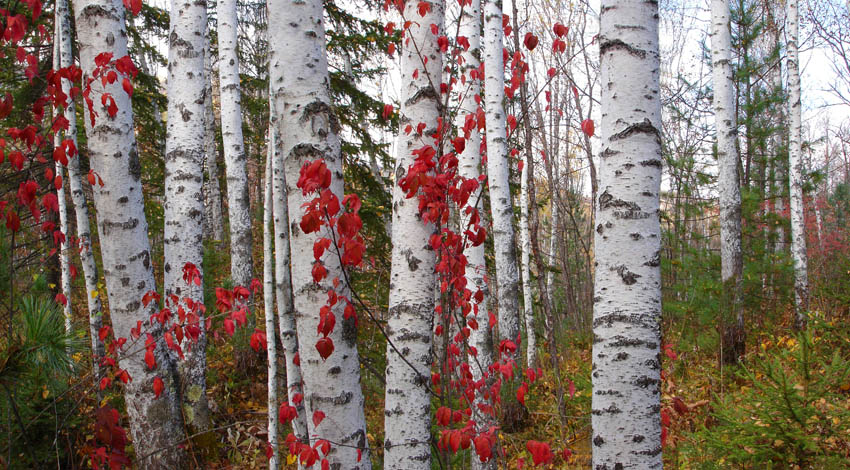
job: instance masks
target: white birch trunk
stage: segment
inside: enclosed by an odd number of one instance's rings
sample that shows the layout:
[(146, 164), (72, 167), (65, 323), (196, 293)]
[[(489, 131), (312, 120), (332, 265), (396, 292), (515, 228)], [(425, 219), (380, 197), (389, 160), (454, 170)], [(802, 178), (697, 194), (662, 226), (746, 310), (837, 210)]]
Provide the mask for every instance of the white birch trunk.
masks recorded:
[(216, 129), (215, 114), (213, 108), (213, 89), (212, 85), (213, 69), (212, 64), (213, 60), (210, 45), (210, 38), (209, 25), (206, 26), (204, 38), (204, 83), (205, 87), (204, 106), (205, 133), (204, 186), (205, 227), (207, 237), (217, 241), (224, 240), (224, 225), (221, 205), (222, 201), (218, 170), (218, 154), (216, 142)]
[(592, 463), (596, 469), (662, 469), (659, 374), (661, 298), (659, 197), (662, 165), (661, 138), (661, 106), (659, 92), (658, 3), (633, 0), (603, 0), (601, 6), (599, 42), (602, 92), (600, 178), (595, 237), (596, 271), (593, 330)]
[[(135, 142), (132, 107), (129, 97), (122, 89), (120, 81), (104, 86), (99, 79), (91, 84), (91, 96), (97, 116), (93, 127), (87, 115), (85, 120), (91, 166), (102, 178), (105, 186), (92, 188), (98, 219), (101, 250), (113, 329), (117, 336), (128, 336), (138, 320), (147, 322), (157, 307), (153, 302), (147, 308), (142, 305), (143, 294), (156, 289), (153, 275), (141, 183), (141, 168)], [(119, 364), (134, 379), (123, 387), (137, 464), (141, 468), (160, 469), (182, 468), (184, 464), (185, 452), (177, 446), (184, 438), (179, 401), (176, 389), (175, 364), (161, 337), (163, 329), (155, 324), (149, 329), (157, 340), (157, 369), (151, 371), (145, 366), (143, 354), (125, 354), (120, 357)], [(95, 68), (95, 56), (103, 52), (111, 52), (116, 59), (127, 55), (127, 36), (124, 24), (124, 6), (120, 0), (81, 0), (74, 3), (81, 66), (85, 80)], [(113, 118), (101, 103), (101, 94), (110, 92), (119, 110)], [(164, 380), (166, 387), (159, 399), (155, 399), (152, 382), (157, 375)]]
[[(97, 285), (98, 281), (98, 272), (92, 247), (88, 204), (84, 191), (79, 165), (79, 156), (70, 159), (67, 167), (69, 188), (74, 207), (80, 258), (83, 273), (89, 317), (89, 329), (92, 348), (92, 372), (96, 382), (100, 381), (100, 359), (104, 354), (104, 344), (99, 338), (99, 332), (102, 326), (102, 305)], [(60, 67), (70, 67), (73, 63), (70, 12), (67, 0), (57, 0), (56, 6), (60, 31), (59, 37), (60, 49)], [(63, 138), (73, 140), (75, 147), (77, 143), (76, 110), (74, 101), (70, 101), (63, 114), (70, 124)], [(65, 94), (69, 96), (71, 85), (68, 80), (62, 79), (62, 88)]]
[[(271, 86), (280, 90), (275, 101), (278, 128), (285, 168), (289, 211), (291, 215), (290, 252), (298, 255), (292, 258), (291, 272), (300, 361), (304, 379), (304, 403), (310, 440), (326, 439), (334, 443), (328, 459), (331, 468), (370, 469), (371, 463), (366, 436), (363, 395), (360, 386), (360, 369), (356, 340), (357, 332), (353, 319), (344, 320), (341, 302), (334, 308), (337, 324), (329, 336), (335, 347), (333, 353), (323, 361), (314, 345), (318, 339), (319, 309), (327, 302), (327, 292), (334, 278), (339, 278), (341, 283), (336, 290), (340, 295), (350, 296), (335, 249), (327, 250), (322, 259), (329, 275), (317, 285), (311, 276), (313, 243), (321, 237), (333, 238), (326, 227), (318, 232), (303, 234), (298, 223), (304, 212), (302, 204), (314, 196), (305, 197), (295, 184), (305, 162), (323, 158), (332, 175), (331, 190), (339, 199), (343, 197), (342, 160), (339, 136), (339, 125), (331, 107), (322, 2), (318, 0), (269, 1), (269, 24), (278, 26), (270, 31), (271, 69)], [(317, 427), (311, 419), (315, 411), (323, 411), (326, 417)]]
[(484, 0), (484, 49), (487, 167), (495, 257), (498, 304), (498, 326), (500, 339), (516, 342), (520, 331), (518, 305), (518, 279), (516, 249), (514, 243), (513, 210), (509, 184), (510, 172), (507, 150), (506, 117), (503, 106), (505, 81), (503, 55), (502, 0)]
[[(66, 236), (66, 240), (58, 247), (58, 255), (60, 266), (60, 279), (61, 291), (66, 300), (63, 306), (63, 313), (66, 333), (70, 336), (72, 331), (71, 286), (68, 241), (70, 237), (68, 221), (65, 184), (63, 183), (56, 191), (59, 215), (59, 230)], [(52, 64), (53, 70), (58, 70), (60, 66), (60, 50), (61, 32), (60, 27), (62, 10), (56, 7), (54, 22), (54, 43)], [(53, 142), (54, 148), (60, 147), (63, 139), (62, 132), (55, 132)], [(54, 166), (55, 174), (65, 179), (62, 165), (57, 161)], [(53, 113), (54, 120), (59, 114), (59, 109), (54, 106)], [(63, 11), (67, 14), (67, 3)]]
[[(488, 313), (489, 289), (485, 279), (487, 272), (485, 256), (486, 244), (471, 247), (471, 243), (463, 250), (467, 260), (465, 271), (467, 287), (474, 294), (478, 289), (484, 293), (484, 298), (472, 312), (479, 328), (472, 330), (468, 340), (470, 346), (476, 349), (476, 355), (468, 357), (473, 380), (480, 381), (493, 362), (493, 348)], [(467, 38), (470, 46), (460, 54), (464, 61), (461, 73), (466, 75), (468, 85), (459, 107), (456, 119), (456, 127), (462, 130), (467, 115), (474, 115), (479, 107), (473, 98), (481, 93), (480, 80), (471, 80), (470, 72), (480, 67), (480, 29), (481, 17), (480, 0), (472, 0), (464, 8), (461, 16), (458, 34)], [(471, 130), (463, 152), (459, 157), (459, 175), (465, 178), (477, 180), (481, 174), (481, 135), (476, 127)], [(494, 405), (483, 397), (483, 388), (475, 397), (471, 406), (475, 423), (475, 430), (479, 433), (486, 432), (497, 423), (494, 417), (481, 412), (478, 405), (485, 404)], [(482, 226), (486, 226), (486, 212), (483, 206), (483, 184), (469, 198), (469, 204), (477, 204)], [(496, 470), (497, 459), (493, 459), (483, 464), (476, 455), (471, 455), (471, 469), (476, 470)], [(461, 227), (465, 228), (469, 221), (460, 207)]]
[(533, 367), (536, 363), (536, 336), (534, 330), (533, 300), (529, 266), (531, 245), (530, 245), (529, 222), (528, 191), (535, 188), (529, 189), (529, 180), (532, 176), (528, 174), (529, 162), (524, 162), (521, 174), (521, 182), (520, 205), (521, 210), (520, 225), (521, 273), (522, 277), (523, 305), (527, 344), (526, 358), (528, 367)]
[(791, 250), (794, 272), (795, 300), (795, 328), (805, 328), (808, 306), (808, 285), (806, 239), (803, 196), (804, 168), (802, 151), (801, 118), (801, 97), (798, 42), (799, 38), (799, 21), (798, 0), (789, 0), (787, 4), (787, 58), (789, 101), (788, 102), (790, 122), (789, 165), (789, 185), (792, 245)]
[[(418, 197), (408, 198), (399, 183), (416, 159), (411, 152), (427, 145), (439, 149), (440, 144), (429, 136), (435, 133), (442, 109), (439, 88), (442, 78), (442, 58), (436, 39), (442, 33), (444, 18), (444, 1), (426, 0), (431, 10), (424, 16), (419, 15), (417, 2), (406, 2), (403, 17), (414, 21), (405, 33), (406, 42), (400, 54), (402, 79), (399, 131), (396, 143), (396, 165), (393, 192), (392, 255), (387, 333), (388, 337), (386, 371), (384, 469), (430, 470), (431, 459), (430, 428), (430, 366), (432, 333), (431, 329), (435, 303), (435, 292), (423, 286), (436, 286), (434, 271), (436, 255), (428, 240), (436, 228), (431, 224), (424, 224), (420, 217)], [(421, 134), (400, 131), (409, 124), (416, 128), (418, 122), (427, 125)], [(431, 25), (436, 25), (440, 32), (436, 34), (431, 32)]]
[(723, 298), (721, 310), (721, 326), (722, 330), (721, 353), (722, 360), (726, 363), (736, 362), (744, 347), (743, 312), (740, 306), (740, 287), (743, 264), (741, 248), (742, 239), (741, 218), (741, 199), (738, 170), (739, 158), (736, 145), (737, 135), (737, 123), (735, 111), (735, 92), (732, 73), (731, 53), (730, 9), (728, 0), (711, 0), (712, 25), (711, 48), (714, 91), (713, 105), (715, 116), (719, 173), (718, 182), (719, 190), (721, 242), (721, 278), (723, 285)]
[(231, 250), (231, 277), (234, 285), (248, 287), (253, 276), (252, 243), (250, 209), (248, 191), (248, 179), (242, 127), (241, 97), (239, 71), (239, 61), (237, 51), (238, 33), (236, 0), (218, 0), (218, 17), (219, 72), (220, 82), (222, 136), (226, 169), (226, 178)]
[[(194, 264), (203, 277), (203, 240), (204, 226), (203, 165), (205, 149), (205, 127), (204, 38), (207, 21), (205, 1), (172, 0), (170, 12), (169, 57), (167, 89), (168, 100), (165, 163), (164, 244), (164, 286), (166, 295), (176, 294), (180, 299), (188, 298), (195, 302), (203, 303), (203, 284), (187, 283), (183, 278), (183, 267), (188, 263)], [(196, 343), (184, 342), (186, 358), (179, 366), (182, 384), (184, 422), (195, 431), (208, 429), (210, 422), (210, 414), (206, 396), (206, 336), (203, 327)], [(198, 311), (201, 326), (204, 320)], [(176, 311), (177, 305), (170, 305)]]
[(269, 461), (269, 469), (277, 469), (280, 465), (280, 458), (278, 437), (277, 356), (275, 333), (274, 286), (274, 264), (273, 243), (274, 233), (273, 221), (272, 164), (274, 153), (274, 132), (270, 124), (268, 135), (268, 153), (265, 176), (263, 224), (263, 292), (265, 327), (267, 342), (267, 411), (268, 441), (272, 448), (273, 454)]
[(285, 172), (283, 157), (283, 145), (279, 137), (278, 117), (276, 105), (280, 91), (280, 70), (277, 64), (271, 68), (271, 78), (270, 118), (273, 134), (272, 141), (273, 189), (274, 246), (275, 256), (275, 287), (279, 332), (286, 368), (286, 385), (288, 404), (296, 408), (297, 415), (292, 422), (293, 434), (301, 441), (308, 439), (304, 402), (295, 403), (292, 399), (296, 394), (303, 394), (303, 389), (301, 369), (294, 359), (298, 351), (298, 345), (290, 268), (290, 258), (289, 221)]

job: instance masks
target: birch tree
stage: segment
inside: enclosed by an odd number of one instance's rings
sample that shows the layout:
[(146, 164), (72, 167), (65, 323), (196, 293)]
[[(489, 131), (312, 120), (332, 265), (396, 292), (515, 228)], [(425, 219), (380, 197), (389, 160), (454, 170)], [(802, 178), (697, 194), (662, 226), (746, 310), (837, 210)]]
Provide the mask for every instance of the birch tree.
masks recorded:
[(212, 85), (213, 69), (213, 58), (211, 53), (209, 24), (206, 25), (204, 39), (204, 82), (205, 88), (204, 105), (205, 138), (204, 185), (205, 229), (207, 237), (220, 241), (224, 239), (224, 226), (221, 203), (222, 201), (218, 170), (218, 154), (216, 142), (216, 124), (213, 106), (213, 89)]
[(234, 285), (249, 287), (253, 274), (252, 243), (250, 209), (248, 190), (249, 181), (246, 168), (246, 157), (242, 129), (242, 116), (238, 50), (237, 0), (219, 0), (217, 9), (218, 21), (219, 69), (221, 105), (221, 127), (224, 152), (231, 247), (231, 277)]
[[(300, 221), (304, 211), (303, 204), (310, 200), (295, 185), (305, 162), (323, 159), (331, 175), (330, 190), (341, 200), (343, 191), (342, 162), (338, 122), (331, 107), (325, 33), (323, 22), (323, 3), (319, 0), (288, 0), (268, 2), (269, 24), (278, 26), (269, 32), (271, 56), (271, 86), (278, 89), (275, 99), (275, 113), (286, 177), (288, 208), (294, 222)], [(328, 459), (331, 468), (371, 469), (371, 461), (367, 446), (363, 396), (360, 386), (360, 367), (356, 341), (356, 328), (353, 318), (344, 319), (341, 304), (334, 307), (339, 323), (328, 336), (336, 348), (324, 361), (315, 346), (318, 339), (319, 311), (325, 304), (333, 279), (338, 278), (341, 283), (336, 289), (338, 295), (349, 296), (338, 257), (332, 247), (321, 258), (328, 275), (319, 283), (314, 282), (311, 272), (314, 266), (309, 255), (293, 257), (291, 264), (292, 284), (300, 361), (304, 379), (304, 403), (310, 440), (325, 439), (333, 443)], [(334, 235), (327, 232), (327, 226), (316, 232), (304, 234), (298, 223), (291, 223), (290, 252), (301, 254), (312, 253), (314, 242), (323, 237), (331, 239)], [(317, 412), (324, 413), (325, 418), (316, 424)]]
[[(189, 263), (195, 266), (202, 279), (204, 219), (203, 168), (206, 136), (205, 127), (204, 38), (207, 20), (205, 1), (172, 0), (170, 12), (169, 59), (167, 90), (168, 110), (165, 162), (164, 247), (164, 283), (166, 296), (173, 294), (179, 297), (182, 306), (183, 299), (187, 298), (199, 303), (203, 302), (202, 280), (198, 284), (184, 280), (183, 268)], [(196, 343), (186, 345), (187, 358), (180, 366), (186, 424), (197, 430), (208, 429), (210, 419), (206, 396), (206, 336), (202, 327)], [(203, 316), (199, 315), (199, 323), (203, 324)], [(176, 310), (178, 305), (170, 305)]]
[[(408, 125), (415, 127), (421, 122), (427, 127), (421, 132), (399, 132), (396, 143), (395, 182), (393, 189), (392, 257), (387, 330), (384, 465), (384, 469), (430, 469), (431, 456), (430, 431), (430, 391), (428, 387), (430, 374), (432, 327), (435, 303), (434, 292), (422, 286), (435, 286), (435, 252), (428, 241), (435, 228), (433, 224), (422, 222), (416, 197), (409, 199), (400, 182), (416, 159), (415, 151), (427, 146), (437, 149), (441, 146), (434, 138), (442, 109), (439, 87), (442, 80), (442, 57), (436, 40), (443, 30), (444, 4), (443, 0), (427, 0), (427, 11), (415, 2), (406, 2), (402, 17), (411, 21), (401, 52), (402, 87), (399, 126), (403, 128)], [(431, 32), (433, 24), (438, 32)]]
[[(79, 245), (79, 255), (83, 272), (89, 320), (89, 328), (92, 350), (92, 371), (96, 381), (100, 381), (100, 359), (104, 354), (104, 346), (98, 335), (102, 326), (102, 306), (98, 288), (98, 271), (92, 246), (88, 204), (83, 188), (79, 158), (69, 158), (67, 168), (69, 189), (74, 208), (76, 224), (76, 233)], [(60, 46), (60, 67), (70, 67), (73, 63), (70, 12), (67, 0), (57, 0), (56, 7), (59, 27), (58, 42)], [(64, 116), (68, 121), (68, 127), (64, 134), (64, 139), (70, 140), (77, 146), (76, 110), (73, 102), (69, 102), (64, 111)], [(71, 83), (66, 79), (62, 79), (62, 89), (66, 96), (70, 94)]]
[(278, 419), (276, 411), (278, 409), (277, 354), (275, 335), (274, 285), (274, 261), (273, 246), (274, 238), (272, 188), (273, 173), (272, 164), (274, 153), (274, 129), (270, 126), (268, 131), (269, 139), (264, 188), (263, 235), (263, 294), (267, 359), (267, 410), (268, 442), (272, 449), (272, 455), (269, 461), (269, 469), (276, 470), (279, 466)]
[[(469, 345), (477, 350), (477, 355), (469, 357), (473, 381), (480, 381), (493, 362), (493, 349), (491, 331), (485, 326), (489, 323), (488, 314), (489, 289), (485, 279), (487, 272), (485, 253), (486, 247), (484, 243), (476, 246), (468, 244), (463, 251), (467, 261), (465, 272), (468, 287), (473, 293), (480, 290), (484, 295), (481, 301), (472, 309), (479, 327), (472, 330), (469, 339)], [(461, 50), (462, 65), (459, 72), (467, 78), (465, 92), (461, 94), (456, 120), (456, 128), (464, 129), (466, 116), (476, 114), (479, 107), (475, 99), (481, 92), (480, 79), (472, 79), (472, 71), (480, 68), (480, 37), (481, 15), (480, 0), (470, 0), (462, 10), (459, 20), (458, 35), (466, 38), (470, 46)], [(459, 156), (458, 173), (461, 177), (478, 180), (481, 174), (481, 136), (476, 125), (472, 127), (468, 135), (464, 135), (466, 142), (463, 152)], [(480, 405), (492, 405), (484, 396), (484, 390), (477, 391), (471, 406), (477, 433), (487, 432), (492, 426), (496, 426), (495, 419), (490, 415), (481, 411)], [(484, 463), (472, 455), (471, 466), (474, 470), (495, 470), (497, 466), (496, 458)], [(472, 204), (482, 200), (483, 184), (469, 198)], [(482, 202), (478, 202), (479, 217), (483, 218), (487, 215)], [(469, 224), (461, 210), (461, 227), (465, 227)], [(482, 227), (487, 225), (481, 221)]]
[(592, 361), (592, 465), (598, 469), (661, 469), (660, 370), (659, 357), (661, 298), (659, 199), (662, 162), (659, 69), (658, 3), (634, 0), (603, 0), (601, 5), (599, 40), (602, 92), (600, 178), (595, 237), (596, 270)]
[[(71, 286), (68, 241), (70, 234), (68, 223), (66, 192), (65, 185), (63, 184), (56, 188), (59, 217), (59, 230), (65, 235), (66, 240), (61, 240), (58, 254), (60, 262), (60, 281), (61, 291), (65, 298), (63, 305), (63, 312), (65, 324), (65, 330), (68, 335), (72, 335), (72, 319)], [(54, 43), (52, 63), (53, 70), (59, 70), (60, 66), (61, 16), (63, 12), (67, 15), (67, 3), (63, 9), (56, 8), (54, 19)], [(55, 132), (53, 140), (54, 149), (62, 146), (63, 136), (62, 132)], [(64, 179), (63, 165), (57, 160), (54, 165), (54, 170), (57, 177)], [(54, 105), (53, 114), (54, 119), (59, 116), (60, 111), (58, 107)], [(67, 105), (73, 109), (73, 100)]]
[(801, 95), (799, 61), (799, 19), (798, 0), (789, 0), (787, 4), (787, 24), (786, 28), (788, 84), (788, 109), (790, 125), (789, 152), (789, 183), (792, 245), (791, 250), (794, 274), (795, 308), (795, 328), (800, 329), (806, 327), (808, 304), (808, 285), (806, 239), (803, 195), (804, 173), (804, 162), (802, 151)]
[(272, 182), (273, 199), (275, 294), (279, 332), (285, 362), (286, 376), (286, 385), (288, 404), (296, 409), (296, 417), (292, 420), (293, 433), (300, 441), (308, 438), (303, 401), (293, 401), (293, 397), (303, 393), (301, 368), (296, 359), (298, 349), (290, 267), (289, 222), (284, 162), (282, 157), (283, 145), (279, 138), (278, 117), (275, 104), (280, 93), (280, 64), (274, 61), (279, 57), (272, 50), (272, 59), (270, 87), (270, 119), (272, 134)]
[(730, 9), (728, 0), (711, 0), (712, 25), (711, 42), (712, 67), (714, 90), (713, 103), (716, 125), (719, 174), (718, 179), (720, 204), (721, 276), (723, 287), (723, 298), (721, 310), (721, 360), (725, 363), (735, 363), (744, 352), (744, 336), (743, 311), (740, 304), (740, 294), (743, 265), (741, 246), (742, 239), (741, 216), (741, 199), (738, 170), (739, 158), (736, 144), (737, 136), (737, 121), (735, 111), (735, 89), (732, 76), (731, 49)]
[[(113, 329), (118, 335), (128, 336), (138, 321), (147, 322), (156, 310), (155, 302), (144, 306), (141, 299), (147, 292), (155, 289), (141, 184), (141, 168), (134, 135), (133, 114), (129, 96), (122, 89), (121, 80), (105, 84), (99, 79), (91, 82), (90, 95), (96, 115), (93, 125), (89, 111), (85, 121), (91, 168), (102, 178), (104, 185), (93, 188), (95, 206), (97, 211), (101, 251)], [(157, 367), (151, 371), (146, 367), (143, 354), (124, 354), (119, 357), (119, 365), (134, 379), (123, 387), (137, 464), (141, 467), (155, 469), (181, 468), (184, 464), (185, 453), (178, 445), (184, 436), (172, 356), (163, 344), (161, 326), (154, 324), (148, 329), (157, 341), (155, 355)], [(127, 56), (127, 36), (124, 23), (124, 6), (120, 0), (83, 0), (74, 3), (81, 68), (86, 81), (96, 68), (95, 57), (102, 53), (110, 53), (117, 59)], [(152, 383), (157, 375), (164, 380), (165, 388), (159, 398), (155, 398)], [(113, 116), (100, 98), (109, 92), (116, 105)]]
[(519, 335), (518, 286), (517, 258), (514, 240), (513, 217), (513, 208), (509, 185), (510, 173), (507, 151), (506, 118), (503, 105), (505, 84), (502, 36), (502, 0), (484, 0), (484, 40), (485, 108), (488, 182), (489, 188), (495, 256), (498, 305), (498, 326), (500, 339), (516, 342)]
[(525, 163), (521, 172), (521, 182), (520, 205), (521, 212), (520, 221), (520, 235), (521, 267), (523, 298), (523, 305), (527, 342), (527, 363), (530, 368), (536, 363), (536, 337), (534, 330), (533, 301), (529, 266), (531, 245), (529, 230), (529, 209), (528, 205), (529, 179), (529, 165)]

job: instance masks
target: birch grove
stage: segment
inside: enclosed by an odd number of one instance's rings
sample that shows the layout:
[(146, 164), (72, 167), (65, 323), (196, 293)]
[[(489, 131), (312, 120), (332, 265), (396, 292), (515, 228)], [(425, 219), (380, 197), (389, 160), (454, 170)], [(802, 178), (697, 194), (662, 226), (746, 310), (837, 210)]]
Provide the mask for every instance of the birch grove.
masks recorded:
[(850, 25), (845, 0), (762, 0), (553, 2), (549, 0), (210, 1), (26, 0), (0, 9), (0, 297), (0, 468), (66, 468), (473, 469), (848, 468), (850, 414), (840, 412), (848, 391), (850, 262), (850, 120), (840, 105), (847, 102)]
[(659, 41), (657, 4), (637, 1), (604, 0), (601, 7), (599, 37), (602, 95), (601, 148), (595, 234), (596, 266), (594, 317), (592, 421), (593, 467), (598, 468), (627, 468), (662, 469), (661, 425), (657, 412), (660, 406), (660, 329), (661, 295), (659, 201), (661, 174), (661, 104), (659, 94)]

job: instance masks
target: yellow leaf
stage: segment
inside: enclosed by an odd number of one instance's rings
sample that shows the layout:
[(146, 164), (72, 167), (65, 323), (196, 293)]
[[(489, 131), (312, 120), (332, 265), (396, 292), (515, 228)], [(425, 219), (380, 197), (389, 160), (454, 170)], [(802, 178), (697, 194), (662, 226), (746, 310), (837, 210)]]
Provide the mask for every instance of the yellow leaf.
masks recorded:
[(94, 289), (91, 293), (91, 298), (93, 299), (98, 297), (99, 293), (99, 291), (95, 290)]
[(287, 464), (290, 465), (294, 464), (295, 463), (297, 459), (296, 455), (290, 454), (288, 454), (287, 457)]
[(48, 284), (48, 286), (50, 289), (54, 289), (56, 288), (56, 284), (52, 283)]

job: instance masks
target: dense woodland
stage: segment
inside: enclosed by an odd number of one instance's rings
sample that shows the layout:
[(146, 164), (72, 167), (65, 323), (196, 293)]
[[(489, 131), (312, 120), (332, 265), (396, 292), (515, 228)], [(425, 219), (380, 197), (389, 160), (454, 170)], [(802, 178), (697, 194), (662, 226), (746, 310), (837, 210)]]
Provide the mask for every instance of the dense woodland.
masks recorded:
[(0, 468), (198, 468), (399, 469), (850, 469), (850, 3), (843, 0), (176, 0), (24, 0), (0, 4), (0, 422)]

